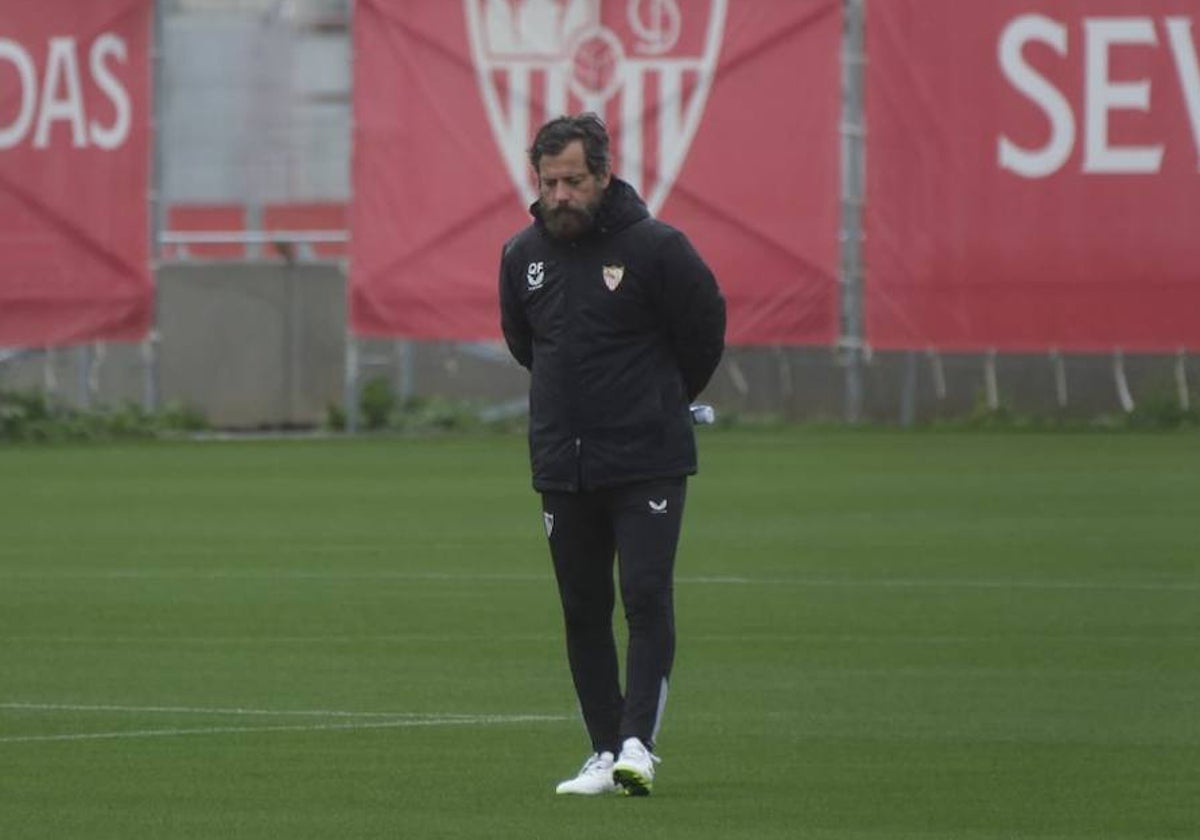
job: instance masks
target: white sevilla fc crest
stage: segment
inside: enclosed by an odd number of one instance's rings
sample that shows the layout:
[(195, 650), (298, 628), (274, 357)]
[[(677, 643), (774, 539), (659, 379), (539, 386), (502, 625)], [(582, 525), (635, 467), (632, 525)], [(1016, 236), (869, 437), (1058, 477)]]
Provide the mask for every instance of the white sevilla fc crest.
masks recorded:
[(624, 273), (624, 266), (620, 265), (604, 265), (602, 268), (602, 274), (606, 287), (611, 291), (615, 291), (620, 284)]
[(526, 155), (537, 127), (559, 115), (593, 111), (606, 119), (612, 140), (615, 173), (635, 187), (657, 214), (681, 169), (707, 102), (724, 30), (727, 0), (463, 0), (476, 75), (492, 131), (522, 204), (536, 200), (536, 188)]

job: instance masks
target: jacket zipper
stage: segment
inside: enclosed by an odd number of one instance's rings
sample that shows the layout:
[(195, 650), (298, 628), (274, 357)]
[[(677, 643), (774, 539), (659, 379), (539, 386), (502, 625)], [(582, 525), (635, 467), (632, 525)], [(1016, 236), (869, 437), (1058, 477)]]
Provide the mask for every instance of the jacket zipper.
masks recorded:
[[(568, 390), (568, 401), (571, 430), (575, 433), (575, 489), (582, 491), (584, 487), (583, 465), (581, 453), (582, 439), (578, 432), (580, 425), (578, 398), (575, 385), (576, 380), (575, 371), (577, 364), (574, 348), (569, 341), (564, 341), (564, 349), (571, 368)], [(573, 328), (575, 300), (569, 278), (575, 274), (580, 258), (579, 242), (571, 241), (567, 247), (567, 252), (564, 258), (568, 268), (561, 277), (564, 299), (564, 328), (567, 334), (571, 334)]]
[(575, 444), (576, 470), (577, 486), (580, 491), (584, 490), (583, 475), (583, 466), (581, 454), (582, 442), (581, 437), (575, 437)]

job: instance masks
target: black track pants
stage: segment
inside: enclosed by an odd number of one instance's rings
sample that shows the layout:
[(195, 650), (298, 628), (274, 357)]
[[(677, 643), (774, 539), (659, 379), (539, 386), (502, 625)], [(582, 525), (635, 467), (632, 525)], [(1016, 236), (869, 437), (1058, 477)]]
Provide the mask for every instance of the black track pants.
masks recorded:
[[(617, 751), (624, 738), (637, 737), (652, 747), (662, 715), (675, 648), (673, 572), (686, 492), (686, 479), (679, 478), (579, 493), (543, 493), (543, 512), (565, 619), (568, 660), (582, 713), (595, 751)], [(613, 559), (618, 558), (619, 583), (628, 629), (626, 664), (626, 692), (622, 695), (613, 622), (615, 599)]]

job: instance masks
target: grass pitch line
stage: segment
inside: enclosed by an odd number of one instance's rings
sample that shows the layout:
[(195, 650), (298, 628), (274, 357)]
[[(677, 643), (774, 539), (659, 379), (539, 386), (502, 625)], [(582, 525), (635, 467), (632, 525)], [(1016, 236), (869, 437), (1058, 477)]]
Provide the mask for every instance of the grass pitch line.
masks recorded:
[[(755, 577), (712, 575), (708, 576), (676, 576), (676, 583), (683, 585), (782, 586), (801, 588), (990, 590), (1013, 589), (1031, 591), (1143, 591), (1200, 592), (1200, 582), (1191, 579), (1155, 582), (1113, 581), (992, 579), (886, 578), (864, 579)], [(65, 570), (54, 572), (0, 572), (0, 579), (29, 580), (86, 580), (317, 581), (356, 580), (468, 583), (529, 583), (542, 584), (551, 579), (547, 574), (503, 573), (383, 572), (319, 572), (297, 571), (265, 572), (228, 571), (192, 572), (168, 570), (128, 570), (115, 569), (107, 571), (87, 570)]]
[(705, 577), (676, 577), (677, 583), (690, 584), (756, 586), (793, 586), (798, 588), (895, 589), (956, 589), (1001, 590), (1010, 589), (1058, 591), (1200, 591), (1200, 583), (1183, 581), (1159, 583), (1064, 581), (935, 579), (873, 579), (851, 580), (804, 578), (753, 578), (730, 576), (709, 576)]
[(185, 636), (144, 637), (84, 635), (13, 635), (4, 637), (7, 642), (66, 645), (111, 646), (201, 646), (208, 647), (235, 646), (310, 645), (316, 644), (347, 645), (374, 642), (407, 644), (411, 643), (432, 644), (465, 644), (481, 642), (538, 643), (557, 641), (559, 637), (551, 633), (541, 634), (411, 634), (300, 636), (213, 636), (209, 637)]
[(383, 712), (358, 712), (338, 710), (283, 710), (207, 707), (140, 706), (105, 704), (60, 704), (17, 702), (0, 702), (0, 710), (33, 711), (62, 711), (177, 714), (204, 715), (337, 717), (346, 718), (375, 718), (424, 720), (429, 719), (444, 720), (463, 719), (474, 720), (482, 717), (477, 714)]
[[(345, 731), (445, 726), (487, 726), (529, 723), (561, 722), (571, 720), (569, 716), (535, 715), (404, 715), (398, 719), (392, 714), (388, 720), (364, 720), (351, 722), (258, 726), (227, 726), (151, 729), (116, 731), (63, 733), (50, 735), (0, 736), (0, 743), (65, 742), (132, 739), (250, 733)], [(0, 708), (15, 709), (37, 709), (58, 711), (75, 710), (93, 710), (139, 712), (268, 715), (293, 714), (324, 715), (337, 714), (358, 717), (373, 716), (377, 713), (275, 712), (260, 710), (221, 710), (78, 706), (51, 706), (28, 704), (1, 704)]]
[(77, 569), (0, 571), (0, 579), (26, 580), (151, 581), (247, 581), (251, 582), (306, 581), (383, 581), (416, 582), (543, 583), (553, 579), (553, 572), (547, 567), (547, 573), (464, 573), (371, 571), (357, 572), (339, 571), (335, 572), (294, 570), (268, 571), (222, 570), (201, 571), (140, 569)]

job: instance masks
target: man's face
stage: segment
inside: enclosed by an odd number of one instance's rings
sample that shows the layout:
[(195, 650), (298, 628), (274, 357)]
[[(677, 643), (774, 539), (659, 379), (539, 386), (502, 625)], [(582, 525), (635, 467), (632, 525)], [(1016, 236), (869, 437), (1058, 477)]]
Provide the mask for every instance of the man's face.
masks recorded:
[(543, 155), (539, 161), (538, 168), (540, 214), (548, 230), (553, 236), (564, 239), (575, 239), (590, 229), (610, 179), (608, 172), (599, 177), (588, 170), (582, 140), (574, 140), (567, 144), (559, 155)]

